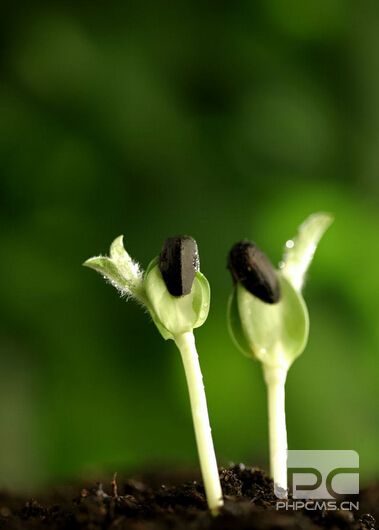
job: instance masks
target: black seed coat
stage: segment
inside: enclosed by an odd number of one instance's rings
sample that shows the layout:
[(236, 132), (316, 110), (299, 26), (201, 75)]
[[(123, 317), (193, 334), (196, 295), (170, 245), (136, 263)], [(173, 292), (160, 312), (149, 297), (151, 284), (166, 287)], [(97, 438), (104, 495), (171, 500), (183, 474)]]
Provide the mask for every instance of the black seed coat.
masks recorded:
[(159, 268), (167, 288), (171, 295), (179, 297), (190, 293), (195, 276), (195, 274), (199, 269), (199, 259), (197, 245), (195, 240), (188, 236), (171, 237), (166, 239), (159, 257)]
[(240, 282), (249, 292), (267, 303), (273, 304), (280, 300), (280, 287), (276, 271), (267, 256), (252, 242), (244, 240), (235, 244), (230, 251), (228, 258), (228, 268), (232, 275), (234, 282)]

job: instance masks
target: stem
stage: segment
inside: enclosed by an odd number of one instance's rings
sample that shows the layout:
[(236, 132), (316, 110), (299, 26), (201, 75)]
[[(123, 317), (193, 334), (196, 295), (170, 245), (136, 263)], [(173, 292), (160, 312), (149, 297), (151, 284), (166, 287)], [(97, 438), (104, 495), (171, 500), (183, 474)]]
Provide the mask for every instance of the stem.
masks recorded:
[(264, 375), (268, 391), (269, 438), (270, 450), (270, 468), (272, 477), (274, 481), (275, 494), (280, 498), (286, 498), (288, 493), (287, 480), (287, 438), (285, 408), (285, 384), (287, 373), (287, 369), (282, 367), (264, 367)]
[(175, 342), (180, 351), (184, 367), (189, 393), (195, 433), (202, 474), (208, 506), (213, 515), (217, 515), (219, 509), (223, 504), (222, 492), (210, 426), (203, 380), (196, 348), (194, 336), (192, 332), (187, 332), (175, 337)]

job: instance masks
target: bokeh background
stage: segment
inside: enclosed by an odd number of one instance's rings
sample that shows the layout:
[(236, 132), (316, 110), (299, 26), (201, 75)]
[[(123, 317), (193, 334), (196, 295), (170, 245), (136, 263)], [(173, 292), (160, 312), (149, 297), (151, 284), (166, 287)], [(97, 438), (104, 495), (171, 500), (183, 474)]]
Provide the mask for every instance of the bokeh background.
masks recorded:
[(294, 235), (300, 222), (313, 211), (333, 211), (336, 221), (320, 244), (305, 291), (311, 317), (310, 344), (289, 373), (287, 388), (288, 435), (291, 449), (356, 449), (360, 454), (363, 481), (371, 480), (378, 473), (379, 251), (379, 5), (376, 1), (318, 0), (270, 0), (251, 2), (170, 2), (156, 1), (138, 2), (3, 3), (1, 19), (0, 90), (0, 486), (24, 488), (105, 469), (132, 470), (152, 465), (173, 469), (198, 465), (187, 394), (180, 358), (173, 344), (162, 340), (148, 318), (134, 303), (127, 303), (95, 273), (80, 266), (88, 256), (106, 252), (113, 238), (124, 232), (127, 250), (144, 266), (158, 253), (166, 236), (187, 233), (198, 239), (203, 270), (212, 284), (212, 304), (209, 319), (197, 334), (218, 460), (267, 465), (266, 396), (260, 366), (239, 354), (228, 337), (225, 314), (231, 283), (226, 267), (226, 252), (235, 241), (246, 236), (256, 241), (277, 264), (286, 239)]

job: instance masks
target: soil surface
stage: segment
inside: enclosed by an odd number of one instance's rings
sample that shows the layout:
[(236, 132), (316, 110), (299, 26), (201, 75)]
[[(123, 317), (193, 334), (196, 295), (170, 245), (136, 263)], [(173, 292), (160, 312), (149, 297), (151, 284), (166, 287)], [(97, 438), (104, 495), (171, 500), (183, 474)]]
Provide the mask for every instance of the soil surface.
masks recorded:
[(56, 489), (27, 500), (4, 493), (0, 494), (0, 529), (43, 529), (136, 530), (196, 529), (203, 530), (255, 530), (315, 530), (320, 528), (354, 530), (371, 530), (377, 528), (374, 517), (378, 517), (379, 499), (379, 483), (365, 490), (360, 494), (360, 511), (330, 510), (317, 509), (313, 510), (277, 511), (272, 482), (263, 471), (257, 468), (248, 468), (241, 464), (220, 471), (225, 501), (225, 505), (218, 517), (212, 517), (207, 510), (202, 483), (197, 481), (183, 482), (161, 475), (146, 475), (143, 480), (119, 478), (103, 485), (99, 483), (92, 487), (73, 486)]

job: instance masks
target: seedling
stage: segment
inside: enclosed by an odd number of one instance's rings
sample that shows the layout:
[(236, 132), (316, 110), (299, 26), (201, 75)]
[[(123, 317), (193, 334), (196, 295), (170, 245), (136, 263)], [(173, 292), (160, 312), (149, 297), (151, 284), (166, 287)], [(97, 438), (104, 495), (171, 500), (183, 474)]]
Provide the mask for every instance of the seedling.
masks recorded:
[(269, 260), (254, 243), (243, 241), (235, 245), (229, 253), (228, 264), (234, 283), (234, 288), (228, 304), (228, 324), (231, 335), (238, 348), (250, 357), (257, 359), (262, 363), (264, 376), (268, 391), (268, 404), (270, 451), (270, 466), (277, 496), (287, 497), (287, 438), (285, 414), (285, 383), (288, 370), (292, 363), (303, 351), (307, 343), (309, 331), (309, 320), (307, 308), (301, 293), (307, 271), (319, 241), (333, 220), (329, 214), (318, 213), (312, 215), (301, 225), (295, 238), (286, 242), (284, 257), (276, 271)]
[(205, 392), (193, 330), (203, 324), (208, 316), (210, 299), (210, 288), (207, 280), (199, 269), (199, 260), (196, 242), (188, 236), (169, 238), (165, 241), (161, 254), (151, 262), (144, 274), (140, 267), (127, 253), (123, 245), (123, 236), (119, 236), (111, 245), (109, 257), (98, 256), (88, 259), (84, 265), (97, 271), (124, 295), (133, 298), (148, 310), (154, 323), (165, 340), (170, 339), (174, 340), (181, 354), (188, 386), (196, 439), (206, 495), (209, 508), (216, 515), (223, 504), (221, 488), (208, 414)]

